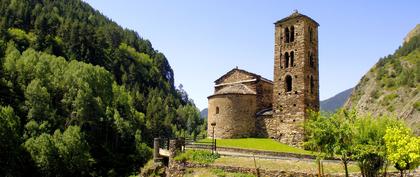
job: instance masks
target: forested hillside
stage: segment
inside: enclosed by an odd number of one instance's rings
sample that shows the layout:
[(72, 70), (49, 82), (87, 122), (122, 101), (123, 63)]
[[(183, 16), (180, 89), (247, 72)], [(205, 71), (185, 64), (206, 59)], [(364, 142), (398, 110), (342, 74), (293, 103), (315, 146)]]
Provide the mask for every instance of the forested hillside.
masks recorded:
[(142, 38), (134, 31), (123, 28), (80, 0), (34, 0), (30, 1), (20, 0), (0, 0), (0, 157), (0, 176), (125, 176), (135, 173), (151, 156), (150, 146), (154, 137), (196, 136), (205, 129), (198, 110), (182, 88), (176, 89), (174, 85), (174, 74), (165, 56), (154, 49), (149, 41)]
[(420, 49), (420, 25), (416, 25), (418, 26), (408, 34), (403, 45), (396, 50), (394, 54), (381, 58), (378, 62), (360, 81), (353, 91), (345, 106), (348, 108), (354, 108), (361, 114), (371, 113), (374, 115), (394, 115), (399, 118), (404, 119), (407, 123), (419, 136), (420, 132)]

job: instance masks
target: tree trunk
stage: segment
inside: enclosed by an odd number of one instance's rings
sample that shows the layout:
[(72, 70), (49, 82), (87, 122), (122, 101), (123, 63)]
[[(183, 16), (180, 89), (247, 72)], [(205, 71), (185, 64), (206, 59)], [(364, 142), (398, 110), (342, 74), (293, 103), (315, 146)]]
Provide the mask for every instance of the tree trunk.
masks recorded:
[(319, 159), (317, 159), (318, 165), (318, 177), (321, 177), (321, 164)]
[(386, 177), (387, 175), (387, 171), (388, 165), (387, 161), (385, 161), (384, 168), (383, 177)]
[(343, 161), (345, 170), (345, 176), (348, 177), (349, 177), (348, 170), (348, 161), (346, 160)]
[(404, 175), (403, 170), (400, 170), (400, 176), (403, 177)]

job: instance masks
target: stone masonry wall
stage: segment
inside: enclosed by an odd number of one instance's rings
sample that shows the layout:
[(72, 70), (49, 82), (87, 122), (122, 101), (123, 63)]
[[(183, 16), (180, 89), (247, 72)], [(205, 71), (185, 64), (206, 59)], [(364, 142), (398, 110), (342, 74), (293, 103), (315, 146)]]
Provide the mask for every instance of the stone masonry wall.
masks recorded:
[[(275, 25), (275, 51), (274, 74), (273, 103), (273, 122), (278, 122), (277, 130), (272, 132), (269, 136), (277, 139), (284, 143), (295, 146), (299, 146), (304, 139), (304, 133), (302, 125), (306, 117), (306, 112), (308, 108), (318, 110), (319, 106), (318, 85), (318, 53), (317, 24), (304, 17), (297, 17)], [(291, 28), (292, 25), (294, 28), (295, 36), (293, 42), (285, 43), (284, 29), (287, 27)], [(294, 64), (288, 67), (285, 66), (285, 53), (294, 51)], [(286, 76), (291, 76), (292, 80), (292, 90), (286, 93)], [(309, 68), (309, 54), (313, 54), (315, 68)], [(314, 82), (314, 93), (310, 93), (310, 78), (312, 75)], [(312, 41), (309, 40), (309, 27), (313, 30)]]
[(272, 97), (273, 89), (273, 85), (274, 84), (259, 80), (256, 84), (257, 90), (257, 112), (263, 109), (272, 107), (272, 101), (273, 95)]
[(275, 138), (277, 137), (272, 135), (276, 135), (277, 130), (278, 132), (278, 128), (279, 122), (278, 124), (277, 119), (274, 119), (272, 115), (261, 115), (256, 117), (256, 134), (254, 134), (258, 137), (267, 138)]
[[(216, 95), (209, 97), (208, 124), (208, 137), (212, 137), (212, 132), (213, 134), (211, 123), (214, 122), (216, 123), (215, 130), (215, 138), (234, 138), (249, 137), (253, 135), (255, 131), (256, 96), (256, 95), (227, 94), (225, 95)], [(219, 109), (219, 114), (216, 113), (216, 107), (220, 108)]]

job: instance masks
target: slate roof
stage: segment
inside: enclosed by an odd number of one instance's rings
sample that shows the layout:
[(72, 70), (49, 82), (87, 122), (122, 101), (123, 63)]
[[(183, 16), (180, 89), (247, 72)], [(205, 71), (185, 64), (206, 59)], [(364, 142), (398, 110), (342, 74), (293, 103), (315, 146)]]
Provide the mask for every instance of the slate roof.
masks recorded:
[(250, 88), (243, 84), (235, 84), (227, 86), (226, 87), (216, 92), (214, 95), (231, 94), (256, 94), (256, 92), (255, 92), (251, 89)]
[(260, 75), (254, 73), (241, 69), (240, 69), (237, 67), (235, 67), (235, 68), (231, 70), (217, 79), (217, 80), (213, 81), (216, 83), (220, 82), (222, 79), (232, 74), (237, 71), (242, 72), (249, 75), (256, 77), (254, 78), (259, 78), (264, 81), (272, 83), (274, 83), (270, 80), (265, 78)]
[(296, 11), (287, 17), (284, 18), (275, 22), (274, 24), (277, 24), (282, 23), (289, 20), (297, 18), (306, 18), (313, 22), (318, 26), (320, 25), (316, 22), (316, 21), (309, 17), (305, 15), (301, 14), (296, 10)]

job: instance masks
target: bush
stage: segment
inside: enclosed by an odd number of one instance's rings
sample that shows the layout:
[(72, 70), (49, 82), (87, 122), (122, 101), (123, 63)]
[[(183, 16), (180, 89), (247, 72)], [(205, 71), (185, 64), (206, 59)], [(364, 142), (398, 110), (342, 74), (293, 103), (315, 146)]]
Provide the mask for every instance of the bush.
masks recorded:
[(414, 87), (415, 79), (416, 75), (415, 77), (414, 70), (412, 69), (407, 69), (403, 71), (402, 72), (400, 75), (398, 81), (399, 79), (399, 85), (407, 85), (411, 87)]
[(388, 106), (390, 103), (392, 101), (399, 96), (397, 95), (399, 94), (393, 93), (391, 94), (389, 94), (384, 97), (383, 98), (381, 104), (384, 106)]
[(218, 154), (213, 154), (209, 151), (199, 150), (187, 150), (186, 152), (181, 154), (174, 158), (177, 161), (185, 162), (188, 161), (196, 163), (205, 164), (213, 163), (216, 159), (220, 157), (220, 155)]
[(387, 108), (388, 111), (390, 112), (394, 112), (395, 111), (395, 107), (393, 105), (389, 105)]
[(420, 101), (418, 101), (413, 104), (413, 108), (418, 111), (420, 111)]
[(380, 94), (378, 90), (376, 88), (374, 91), (373, 89), (370, 95), (372, 98), (377, 99), (379, 98)]
[(382, 79), (387, 73), (387, 72), (384, 67), (379, 67), (376, 74), (376, 80), (378, 80), (378, 81)]

